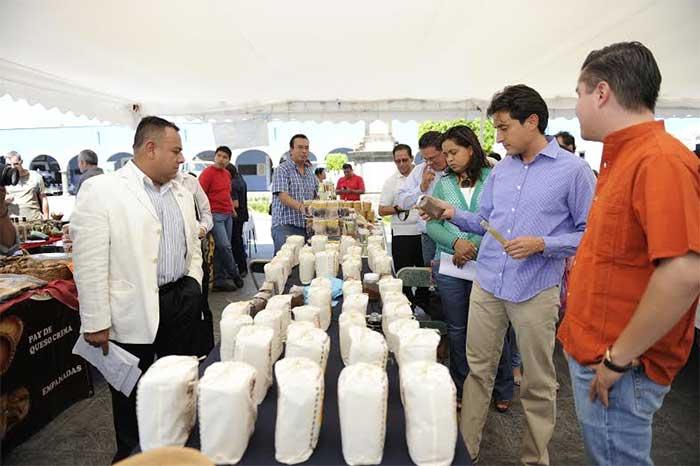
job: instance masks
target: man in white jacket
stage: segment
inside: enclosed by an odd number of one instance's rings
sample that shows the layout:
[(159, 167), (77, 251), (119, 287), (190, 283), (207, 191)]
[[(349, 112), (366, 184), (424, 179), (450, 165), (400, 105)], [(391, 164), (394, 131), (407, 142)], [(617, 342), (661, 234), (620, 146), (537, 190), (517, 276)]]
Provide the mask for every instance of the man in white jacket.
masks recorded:
[[(81, 188), (71, 220), (75, 276), (80, 302), (81, 330), (86, 341), (108, 353), (110, 344), (117, 344), (139, 358), (139, 366), (144, 373), (157, 357), (175, 354), (185, 355), (194, 354), (194, 338), (200, 324), (202, 261), (193, 194), (180, 183), (173, 182), (183, 161), (182, 144), (177, 126), (159, 117), (146, 117), (139, 123), (134, 140), (134, 159), (117, 172), (87, 180)], [(110, 387), (117, 444), (116, 461), (128, 456), (138, 444), (138, 430), (135, 407), (135, 389), (128, 398)]]

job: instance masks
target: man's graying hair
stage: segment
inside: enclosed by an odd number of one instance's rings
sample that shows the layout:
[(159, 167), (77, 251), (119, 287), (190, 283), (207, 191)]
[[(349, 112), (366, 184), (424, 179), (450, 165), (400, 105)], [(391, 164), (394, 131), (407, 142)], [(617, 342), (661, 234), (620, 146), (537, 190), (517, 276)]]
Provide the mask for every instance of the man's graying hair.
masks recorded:
[(18, 152), (13, 150), (13, 151), (8, 152), (6, 158), (8, 159), (12, 157), (17, 157), (18, 161), (20, 162), (22, 161), (22, 157), (21, 156)]
[(78, 156), (78, 160), (90, 165), (98, 165), (98, 158), (97, 154), (93, 151), (89, 149), (85, 149), (80, 152)]

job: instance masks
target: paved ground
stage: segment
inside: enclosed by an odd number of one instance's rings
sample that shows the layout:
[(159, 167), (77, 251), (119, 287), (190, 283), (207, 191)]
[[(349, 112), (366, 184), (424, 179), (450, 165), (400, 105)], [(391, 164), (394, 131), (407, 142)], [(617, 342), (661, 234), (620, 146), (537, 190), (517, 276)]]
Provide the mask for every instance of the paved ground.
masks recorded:
[[(96, 383), (94, 396), (72, 406), (51, 423), (0, 461), (3, 465), (108, 465), (115, 450), (109, 391), (103, 380)], [(695, 350), (685, 369), (677, 379), (655, 421), (653, 457), (658, 465), (700, 465), (700, 433), (699, 372), (700, 360)], [(583, 464), (584, 460), (581, 439), (576, 419), (568, 371), (561, 351), (557, 349), (556, 360), (560, 389), (557, 402), (557, 426), (550, 448), (551, 464)], [(516, 393), (514, 404), (508, 413), (500, 414), (491, 408), (481, 451), (481, 464), (517, 464), (520, 439), (523, 429), (523, 412)], [(210, 301), (216, 323), (223, 308), (229, 302), (245, 299), (255, 292), (251, 278), (247, 276), (245, 288), (234, 293), (212, 293)], [(257, 245), (260, 255), (271, 255), (271, 245)], [(218, 342), (218, 329), (215, 324), (216, 337)]]

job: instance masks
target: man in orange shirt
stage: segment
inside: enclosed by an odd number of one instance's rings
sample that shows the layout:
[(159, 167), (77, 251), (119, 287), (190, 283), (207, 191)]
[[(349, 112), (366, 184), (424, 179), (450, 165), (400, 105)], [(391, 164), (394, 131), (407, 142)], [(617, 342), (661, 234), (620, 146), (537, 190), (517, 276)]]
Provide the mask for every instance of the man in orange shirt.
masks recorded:
[(567, 311), (558, 335), (568, 359), (578, 417), (588, 458), (595, 464), (651, 464), (652, 422), (655, 413), (660, 407), (674, 377), (686, 362), (692, 345), (696, 302), (700, 291), (700, 162), (683, 144), (666, 133), (663, 121), (655, 121), (654, 110), (661, 82), (661, 75), (652, 53), (639, 42), (615, 44), (590, 53), (583, 64), (577, 87), (578, 99), (576, 110), (583, 139), (604, 142), (600, 174), (585, 233), (579, 247), (571, 275)]
[(336, 192), (342, 200), (349, 201), (360, 200), (360, 195), (365, 193), (365, 188), (363, 178), (354, 174), (352, 166), (346, 162), (343, 166), (344, 177), (340, 178), (337, 183)]

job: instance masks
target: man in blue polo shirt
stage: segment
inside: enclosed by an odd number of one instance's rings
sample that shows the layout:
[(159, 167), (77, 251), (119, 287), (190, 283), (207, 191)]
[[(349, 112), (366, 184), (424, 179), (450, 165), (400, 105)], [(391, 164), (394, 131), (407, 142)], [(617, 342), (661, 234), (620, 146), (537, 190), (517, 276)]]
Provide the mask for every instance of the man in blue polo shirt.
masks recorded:
[(295, 134), (290, 141), (290, 160), (280, 163), (273, 176), (272, 187), (272, 221), (271, 230), (275, 254), (290, 235), (306, 235), (304, 200), (311, 200), (315, 198), (318, 187), (318, 181), (312, 169), (308, 166), (309, 140), (304, 134)]

